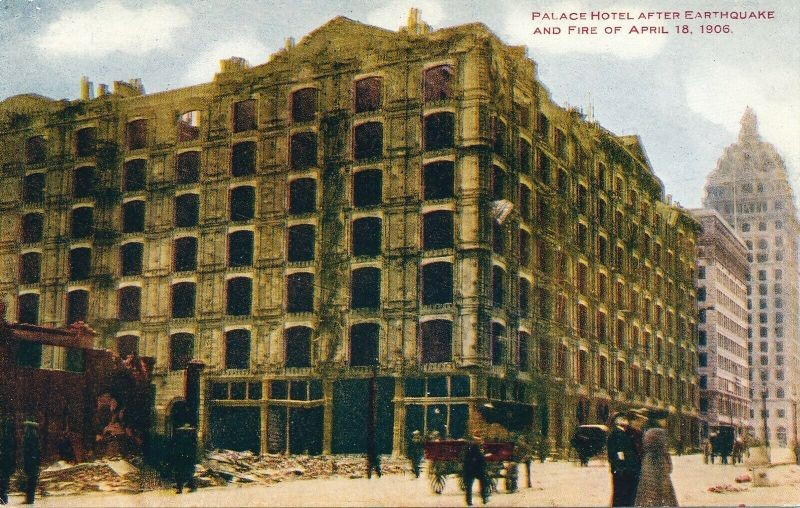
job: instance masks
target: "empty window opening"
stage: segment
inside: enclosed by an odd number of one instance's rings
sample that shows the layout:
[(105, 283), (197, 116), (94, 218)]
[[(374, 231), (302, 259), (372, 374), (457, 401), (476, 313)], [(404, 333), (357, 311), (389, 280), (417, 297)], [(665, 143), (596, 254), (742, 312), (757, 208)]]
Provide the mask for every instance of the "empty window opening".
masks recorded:
[(128, 150), (133, 150), (145, 148), (147, 144), (147, 129), (148, 127), (146, 119), (139, 119), (128, 123), (126, 130), (126, 142)]
[(499, 155), (505, 155), (506, 149), (507, 128), (505, 122), (496, 117), (492, 117), (492, 137), (493, 151)]
[(309, 213), (316, 211), (316, 180), (309, 178), (302, 178), (300, 179), (292, 180), (289, 185), (289, 213), (295, 215)]
[(375, 77), (370, 77), (356, 81), (355, 86), (355, 112), (358, 113), (372, 111), (376, 111), (380, 109), (382, 104), (382, 82), (381, 78)]
[(175, 225), (178, 227), (192, 227), (198, 225), (199, 215), (199, 195), (195, 194), (183, 194), (175, 198)]
[(229, 234), (228, 239), (228, 266), (233, 267), (252, 266), (253, 262), (253, 248), (254, 236), (252, 231), (237, 231)]
[(382, 231), (382, 220), (378, 217), (365, 217), (354, 220), (352, 224), (352, 237), (351, 245), (353, 256), (367, 256), (372, 257), (377, 256), (381, 253)]
[(500, 266), (494, 265), (492, 268), (492, 303), (494, 307), (503, 307), (505, 296), (505, 281), (506, 275), (504, 270)]
[(527, 141), (523, 139), (519, 139), (519, 156), (520, 168), (523, 173), (529, 175), (531, 174), (532, 164), (532, 151), (531, 144)]
[(123, 223), (123, 233), (131, 233), (142, 232), (144, 231), (145, 213), (145, 201), (140, 200), (125, 202), (122, 207)]
[(193, 271), (197, 269), (197, 238), (189, 236), (175, 239), (174, 244), (174, 270), (178, 272)]
[(505, 362), (506, 352), (506, 331), (505, 326), (494, 321), (491, 325), (491, 361), (492, 365), (500, 365)]
[(530, 369), (530, 336), (527, 332), (521, 331), (518, 334), (517, 368), (522, 372), (528, 372)]
[(451, 263), (445, 262), (436, 262), (426, 264), (422, 266), (422, 301), (423, 305), (434, 305), (452, 303), (453, 299), (453, 267)]
[(67, 293), (67, 325), (79, 322), (86, 322), (87, 320), (89, 299), (89, 292), (84, 290), (74, 290)]
[(235, 103), (233, 109), (234, 118), (233, 121), (233, 128), (234, 132), (242, 132), (257, 129), (256, 103), (256, 99), (249, 99), (248, 100), (240, 101)]
[(71, 215), (71, 237), (77, 239), (86, 238), (92, 235), (93, 227), (93, 207), (79, 207), (72, 210)]
[(250, 331), (243, 329), (239, 329), (226, 332), (225, 337), (225, 369), (247, 369), (250, 365), (251, 341), (251, 336)]
[(314, 132), (300, 132), (292, 135), (290, 139), (290, 161), (291, 169), (297, 170), (301, 170), (313, 167), (317, 165), (317, 134)]
[(351, 290), (351, 308), (355, 309), (364, 308), (376, 309), (380, 307), (380, 297), (381, 273), (380, 268), (370, 267), (356, 269), (352, 271)]
[(39, 213), (30, 213), (22, 216), (22, 243), (33, 243), (41, 241), (43, 233), (43, 214)]
[(122, 321), (139, 321), (141, 310), (141, 288), (137, 286), (126, 286), (118, 290), (118, 318)]
[(245, 277), (237, 277), (227, 280), (227, 299), (226, 297), (227, 305), (226, 310), (228, 315), (237, 316), (251, 315), (252, 303), (252, 279)]
[(292, 121), (297, 123), (304, 122), (313, 121), (317, 111), (317, 102), (318, 90), (315, 88), (305, 88), (294, 92), (291, 97)]
[(181, 370), (186, 369), (194, 354), (194, 336), (189, 333), (177, 333), (170, 336), (170, 349), (169, 360), (170, 370)]
[(424, 71), (423, 76), (423, 80), (424, 102), (446, 100), (453, 97), (453, 69), (448, 65), (440, 65), (442, 66), (433, 67)]
[(501, 168), (497, 166), (493, 166), (492, 171), (492, 199), (496, 200), (500, 200), (505, 198), (505, 172)]
[(24, 203), (29, 204), (38, 204), (43, 203), (45, 194), (44, 190), (45, 184), (45, 173), (33, 173), (24, 177), (22, 198)]
[(427, 213), (423, 216), (423, 250), (432, 250), (448, 248), (452, 248), (454, 243), (454, 215), (452, 211), (435, 211)]
[(20, 256), (20, 265), (19, 270), (20, 280), (20, 284), (31, 284), (40, 282), (41, 264), (41, 254), (37, 252), (29, 252)]
[(520, 313), (524, 316), (528, 316), (530, 311), (530, 297), (531, 285), (528, 279), (520, 277), (519, 282), (519, 305)]
[(368, 122), (359, 125), (354, 128), (354, 158), (358, 161), (379, 158), (383, 156), (383, 125), (379, 122)]
[(192, 282), (181, 282), (171, 285), (171, 309), (173, 318), (187, 318), (194, 317), (195, 313), (196, 285)]
[(128, 192), (144, 190), (146, 182), (146, 159), (135, 159), (126, 162), (124, 166), (123, 189)]
[(375, 323), (360, 323), (352, 326), (350, 330), (350, 363), (354, 366), (366, 366), (377, 365), (378, 361), (379, 345), (379, 336), (380, 326)]
[(424, 150), (436, 150), (448, 148), (452, 148), (454, 144), (455, 114), (448, 112), (444, 112), (427, 115), (424, 119)]
[(304, 326), (298, 326), (285, 329), (285, 361), (286, 367), (311, 367), (311, 343), (312, 329)]
[(492, 248), (493, 252), (499, 255), (504, 255), (505, 249), (505, 232), (503, 226), (492, 220)]
[(47, 153), (46, 144), (46, 139), (42, 136), (35, 136), (27, 139), (25, 146), (26, 160), (27, 164), (37, 164), (45, 162)]
[(366, 207), (380, 205), (382, 201), (382, 172), (379, 170), (366, 170), (358, 172), (353, 175), (353, 205), (356, 207)]
[(314, 258), (315, 234), (315, 227), (310, 224), (300, 224), (288, 228), (288, 244), (287, 249), (289, 262), (297, 262), (312, 261)]
[(121, 269), (122, 276), (128, 276), (141, 275), (143, 264), (143, 243), (131, 242), (122, 245), (120, 249)]
[(424, 172), (424, 200), (430, 200), (454, 198), (454, 164), (450, 161), (440, 161), (425, 165), (423, 170)]
[(78, 130), (76, 133), (76, 154), (78, 157), (82, 157), (94, 155), (96, 147), (96, 129), (93, 127), (88, 127)]
[(255, 214), (255, 187), (251, 186), (240, 186), (232, 189), (230, 193), (230, 219), (233, 221), (245, 221), (253, 219)]
[(117, 345), (117, 354), (123, 359), (133, 356), (135, 357), (139, 355), (139, 337), (134, 335), (125, 335), (123, 336), (117, 337), (116, 341)]
[(38, 324), (39, 306), (39, 295), (34, 293), (19, 295), (18, 302), (18, 322), (26, 324)]
[(421, 358), (423, 363), (435, 363), (450, 362), (452, 359), (452, 321), (446, 320), (430, 320), (420, 323), (420, 334)]
[(526, 185), (520, 185), (519, 188), (520, 193), (519, 200), (519, 211), (520, 215), (525, 221), (529, 221), (531, 217), (531, 206), (532, 194), (530, 188)]
[(94, 167), (88, 166), (84, 167), (76, 168), (73, 173), (73, 196), (76, 198), (88, 198), (93, 196), (95, 189), (95, 172)]
[(89, 278), (91, 271), (91, 248), (76, 248), (69, 251), (69, 277), (70, 281), (85, 280)]
[(314, 277), (313, 273), (302, 272), (290, 274), (287, 278), (287, 312), (309, 312), (313, 311), (314, 288)]
[(180, 184), (195, 183), (199, 181), (201, 159), (200, 152), (192, 151), (182, 153), (177, 156), (176, 166), (177, 182)]
[(184, 142), (198, 139), (200, 134), (200, 111), (190, 111), (179, 115), (177, 124), (178, 132), (178, 141)]
[(233, 145), (232, 149), (231, 164), (231, 174), (235, 177), (246, 176), (255, 174), (256, 170), (256, 142), (241, 142)]
[(519, 262), (521, 267), (526, 268), (530, 265), (531, 257), (531, 235), (526, 230), (520, 229), (519, 234)]

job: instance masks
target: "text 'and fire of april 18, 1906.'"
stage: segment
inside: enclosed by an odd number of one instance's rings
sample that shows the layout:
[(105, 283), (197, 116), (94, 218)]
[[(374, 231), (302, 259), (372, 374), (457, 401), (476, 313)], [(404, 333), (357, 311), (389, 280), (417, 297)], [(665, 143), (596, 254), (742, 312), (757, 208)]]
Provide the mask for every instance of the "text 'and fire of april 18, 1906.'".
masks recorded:
[(691, 35), (695, 34), (712, 35), (733, 33), (751, 23), (769, 23), (777, 19), (775, 10), (718, 10), (714, 11), (698, 10), (649, 11), (643, 10), (603, 10), (601, 11), (566, 11), (562, 12), (532, 11), (533, 35), (575, 35), (580, 36), (638, 34), (642, 35), (669, 34)]

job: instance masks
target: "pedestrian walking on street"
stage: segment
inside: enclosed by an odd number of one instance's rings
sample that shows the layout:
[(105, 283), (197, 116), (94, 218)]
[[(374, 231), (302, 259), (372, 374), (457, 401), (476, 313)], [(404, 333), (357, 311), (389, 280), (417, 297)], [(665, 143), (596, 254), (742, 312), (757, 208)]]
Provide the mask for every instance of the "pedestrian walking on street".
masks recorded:
[(466, 502), (467, 506), (472, 506), (472, 490), (475, 478), (478, 480), (482, 500), (483, 504), (487, 504), (489, 497), (489, 485), (486, 473), (486, 458), (481, 443), (481, 437), (478, 435), (474, 435), (473, 440), (468, 442), (464, 448), (462, 460), (462, 476), (466, 498)]
[(666, 428), (666, 414), (652, 421), (656, 425), (645, 432), (643, 442), (644, 452), (641, 475), (636, 495), (635, 506), (649, 507), (678, 506), (676, 495), (670, 476), (672, 469), (672, 464), (668, 449), (668, 434)]
[(4, 420), (0, 429), (0, 460), (0, 504), (4, 505), (8, 503), (8, 495), (10, 478), (16, 469), (17, 459), (17, 445), (16, 426), (14, 420), (9, 417)]
[(41, 449), (38, 428), (38, 424), (33, 421), (25, 421), (24, 426), (23, 449), (23, 469), (26, 477), (25, 490), (25, 504), (33, 504), (39, 476), (41, 461)]
[(173, 470), (177, 493), (182, 494), (184, 485), (188, 486), (190, 492), (196, 491), (196, 483), (194, 477), (195, 469), (197, 458), (197, 429), (187, 422), (173, 431)]
[(412, 470), (416, 478), (419, 478), (420, 474), (421, 464), (424, 453), (424, 438), (419, 430), (414, 430), (412, 433), (410, 442), (408, 446), (408, 457), (411, 463)]
[(644, 416), (636, 412), (618, 413), (613, 416), (610, 427), (612, 428), (607, 441), (607, 449), (612, 478), (612, 506), (632, 506), (634, 503), (641, 470), (641, 432), (638, 427), (643, 423)]

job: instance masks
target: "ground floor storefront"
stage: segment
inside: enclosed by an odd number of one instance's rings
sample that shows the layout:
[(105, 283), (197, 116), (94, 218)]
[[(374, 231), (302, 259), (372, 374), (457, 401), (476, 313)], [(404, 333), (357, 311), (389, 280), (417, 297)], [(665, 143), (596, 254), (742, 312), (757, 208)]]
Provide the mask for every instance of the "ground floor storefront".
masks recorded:
[[(288, 376), (276, 378), (203, 374), (199, 381), (198, 429), (200, 442), (210, 449), (250, 450), (257, 453), (321, 454), (365, 453), (372, 438), (378, 453), (404, 455), (414, 430), (446, 439), (466, 438), (477, 430), (487, 438), (510, 439), (513, 433), (530, 435), (537, 454), (558, 457), (569, 456), (571, 436), (578, 425), (604, 423), (616, 412), (644, 406), (633, 401), (619, 402), (610, 397), (587, 393), (551, 380), (510, 379), (487, 372), (465, 372), (417, 373), (410, 375), (383, 375), (379, 372), (363, 371), (361, 375), (328, 377)], [(670, 430), (675, 448), (689, 449), (698, 446), (699, 432), (696, 416), (671, 410)], [(176, 399), (163, 418), (166, 435), (172, 426), (171, 415), (182, 402)]]

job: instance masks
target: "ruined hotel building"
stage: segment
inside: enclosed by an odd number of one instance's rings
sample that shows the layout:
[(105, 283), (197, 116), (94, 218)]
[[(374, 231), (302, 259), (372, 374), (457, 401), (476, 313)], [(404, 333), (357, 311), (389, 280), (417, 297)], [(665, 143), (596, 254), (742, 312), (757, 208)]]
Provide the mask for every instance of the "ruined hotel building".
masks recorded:
[(338, 17), (253, 68), (241, 59), (226, 60), (211, 83), (146, 95), (138, 82), (118, 82), (95, 98), (60, 102), (31, 94), (12, 97), (0, 102), (0, 292), (19, 321), (53, 325), (85, 320), (97, 333), (101, 346), (155, 357), (157, 431), (166, 433), (182, 392), (183, 368), (192, 357), (203, 361), (200, 438), (210, 446), (278, 452), (363, 452), (371, 383), (375, 386), (376, 439), (381, 452), (404, 452), (407, 437), (415, 428), (461, 438), (468, 429), (508, 417), (544, 436), (553, 453), (564, 453), (575, 424), (603, 422), (614, 410), (643, 405), (670, 409), (674, 438), (687, 444), (699, 434), (694, 273), (697, 224), (686, 211), (668, 202), (636, 136), (619, 137), (552, 102), (524, 48), (504, 45), (481, 23), (432, 31), (414, 15), (398, 33)]
[(769, 442), (773, 446), (787, 447), (790, 443), (798, 441), (798, 423), (797, 404), (800, 399), (800, 333), (798, 317), (798, 236), (800, 232), (793, 192), (789, 182), (787, 168), (774, 146), (759, 136), (756, 114), (748, 107), (741, 120), (741, 127), (737, 141), (727, 147), (707, 181), (704, 206), (718, 211), (736, 230), (745, 241), (750, 272), (747, 282), (748, 334), (748, 351), (751, 407), (750, 417), (755, 436), (763, 440), (763, 418), (767, 420)]

